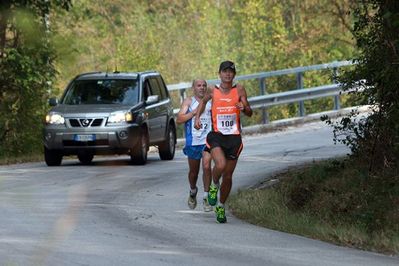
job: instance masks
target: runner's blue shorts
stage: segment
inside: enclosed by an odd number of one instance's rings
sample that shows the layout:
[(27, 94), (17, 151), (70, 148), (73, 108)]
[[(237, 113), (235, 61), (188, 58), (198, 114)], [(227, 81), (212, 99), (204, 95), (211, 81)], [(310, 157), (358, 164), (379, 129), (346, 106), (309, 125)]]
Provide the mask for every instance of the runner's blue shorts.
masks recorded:
[(204, 150), (206, 146), (207, 145), (196, 145), (194, 146), (186, 146), (183, 148), (183, 152), (189, 159), (200, 160), (202, 157), (202, 153)]

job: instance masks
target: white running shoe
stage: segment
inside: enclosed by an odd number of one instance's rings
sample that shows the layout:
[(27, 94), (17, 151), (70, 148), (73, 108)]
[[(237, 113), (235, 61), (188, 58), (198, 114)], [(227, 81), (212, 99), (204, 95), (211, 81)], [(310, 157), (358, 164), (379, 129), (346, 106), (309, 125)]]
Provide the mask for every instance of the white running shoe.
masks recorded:
[(203, 201), (203, 206), (204, 212), (209, 212), (213, 210), (213, 207), (208, 203), (208, 199), (206, 198), (204, 198)]

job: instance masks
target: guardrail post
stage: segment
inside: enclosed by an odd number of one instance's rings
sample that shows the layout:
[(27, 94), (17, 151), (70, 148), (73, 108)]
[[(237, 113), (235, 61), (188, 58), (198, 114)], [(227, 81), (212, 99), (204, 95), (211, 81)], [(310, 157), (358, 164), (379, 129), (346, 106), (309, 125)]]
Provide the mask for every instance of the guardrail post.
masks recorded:
[[(340, 108), (340, 97), (341, 96), (337, 95), (335, 96), (334, 97), (334, 110), (339, 110)], [(333, 70), (332, 82), (334, 83), (338, 83), (337, 79), (338, 75), (338, 68), (336, 67), (334, 67)]]
[(180, 94), (180, 103), (181, 105), (186, 97), (186, 89), (181, 89), (179, 90)]
[[(262, 123), (264, 124), (268, 124), (269, 122), (269, 118), (266, 106), (261, 108), (262, 112)], [(266, 91), (266, 78), (261, 78), (260, 81), (260, 95), (265, 95)]]
[[(297, 88), (298, 90), (303, 89), (304, 84), (303, 83), (303, 72), (298, 72), (297, 75)], [(304, 101), (300, 101), (299, 104), (299, 116), (301, 117), (305, 116), (305, 110)]]

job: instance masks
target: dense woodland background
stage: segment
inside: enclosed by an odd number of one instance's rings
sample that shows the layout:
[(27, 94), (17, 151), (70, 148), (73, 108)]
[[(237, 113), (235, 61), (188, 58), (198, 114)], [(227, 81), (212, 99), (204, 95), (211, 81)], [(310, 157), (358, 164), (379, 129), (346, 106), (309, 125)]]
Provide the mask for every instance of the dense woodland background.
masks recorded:
[[(23, 1), (11, 0), (0, 3), (0, 103), (0, 155), (34, 153), (41, 152), (41, 131), (43, 118), (48, 108), (46, 101), (51, 96), (59, 96), (69, 81), (77, 74), (90, 71), (131, 71), (154, 70), (160, 71), (168, 84), (190, 81), (194, 78), (217, 79), (217, 66), (223, 59), (235, 61), (240, 75), (300, 66), (352, 59), (356, 51), (353, 36), (351, 32), (353, 17), (350, 13), (351, 0), (278, 0), (263, 1), (259, 0), (239, 1), (226, 0), (210, 1), (178, 1), (174, 0), (152, 1), (127, 1), (119, 0), (107, 1), (81, 0)], [(295, 76), (268, 80), (268, 92), (287, 90), (295, 88)], [(298, 112), (294, 105), (271, 112), (271, 119), (283, 118)], [(318, 73), (305, 78), (305, 87), (330, 78), (327, 74)], [(307, 104), (310, 111), (322, 110), (328, 100)], [(258, 84), (246, 84), (250, 97), (259, 94)]]
[[(240, 1), (223, 0), (215, 1), (127, 1), (104, 1), (100, 6), (97, 1), (76, 1), (71, 11), (55, 14), (53, 27), (62, 36), (65, 52), (57, 62), (57, 67), (61, 74), (60, 79), (65, 80), (80, 72), (90, 70), (113, 70), (116, 66), (122, 70), (142, 70), (155, 69), (161, 72), (169, 84), (190, 80), (197, 77), (216, 78), (218, 64), (223, 60), (230, 59), (237, 63), (240, 74), (279, 69), (353, 58), (354, 42), (350, 30), (351, 23), (347, 1), (308, 0), (304, 1), (288, 0), (279, 1), (275, 0), (263, 1), (258, 0)], [(72, 53), (74, 57), (74, 64), (67, 60)]]

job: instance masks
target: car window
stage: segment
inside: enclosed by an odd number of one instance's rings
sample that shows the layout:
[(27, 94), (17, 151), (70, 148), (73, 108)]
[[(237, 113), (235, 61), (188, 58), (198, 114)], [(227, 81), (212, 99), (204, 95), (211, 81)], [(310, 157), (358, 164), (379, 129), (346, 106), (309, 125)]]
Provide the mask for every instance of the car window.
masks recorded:
[(163, 96), (163, 98), (168, 98), (169, 96), (169, 94), (165, 84), (161, 76), (157, 76), (156, 79), (158, 83), (161, 90), (161, 92)]
[(159, 99), (163, 99), (164, 98), (162, 94), (159, 86), (157, 81), (156, 81), (155, 77), (151, 77), (149, 80), (151, 88), (152, 94), (153, 95), (159, 95)]
[(138, 102), (138, 93), (137, 80), (105, 79), (103, 80), (80, 80), (76, 81), (71, 85), (66, 93), (62, 103), (71, 105), (86, 104), (120, 104), (133, 105)]

